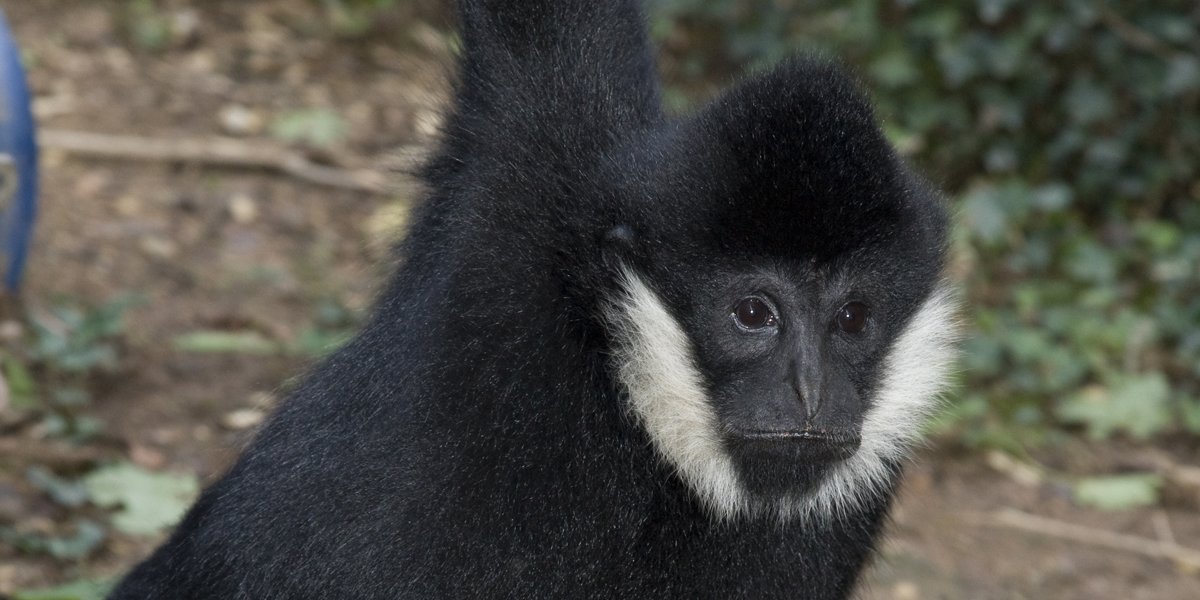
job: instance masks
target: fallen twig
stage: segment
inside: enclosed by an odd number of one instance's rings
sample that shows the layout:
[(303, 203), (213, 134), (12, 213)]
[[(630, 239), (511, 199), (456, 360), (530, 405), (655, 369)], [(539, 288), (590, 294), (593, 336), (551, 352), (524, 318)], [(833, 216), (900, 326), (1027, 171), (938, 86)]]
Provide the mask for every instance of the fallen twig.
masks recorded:
[(1191, 569), (1200, 569), (1200, 550), (1189, 548), (1167, 540), (1162, 541), (1097, 529), (1039, 516), (1009, 508), (1000, 510), (971, 519), (985, 524), (1003, 526), (1052, 537), (1155, 557), (1171, 559)]
[(1047, 478), (1045, 470), (1038, 465), (1028, 462), (1019, 460), (998, 450), (990, 450), (986, 456), (986, 462), (989, 467), (1008, 476), (1015, 481), (1027, 487), (1036, 487), (1042, 484)]
[(44, 129), (38, 133), (40, 146), (78, 154), (126, 159), (177, 162), (194, 162), (208, 164), (277, 170), (306, 181), (333, 187), (377, 193), (403, 191), (411, 185), (398, 178), (392, 178), (382, 173), (367, 169), (351, 170), (321, 165), (313, 162), (302, 154), (275, 143), (263, 141), (248, 141), (225, 137), (185, 138), (155, 138), (125, 135), (113, 135), (64, 130)]
[(91, 446), (77, 448), (61, 444), (56, 444), (14, 437), (2, 437), (0, 441), (0, 456), (4, 456), (7, 460), (18, 463), (34, 462), (55, 467), (77, 468), (81, 465), (91, 464), (103, 457), (100, 449)]

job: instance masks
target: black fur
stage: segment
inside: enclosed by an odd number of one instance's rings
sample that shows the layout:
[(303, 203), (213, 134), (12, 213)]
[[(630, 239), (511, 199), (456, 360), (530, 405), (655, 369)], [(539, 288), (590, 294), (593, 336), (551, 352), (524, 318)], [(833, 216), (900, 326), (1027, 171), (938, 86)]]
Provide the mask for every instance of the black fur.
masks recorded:
[[(230, 473), (203, 494), (169, 542), (125, 579), (112, 599), (679, 598), (842, 598), (848, 595), (881, 525), (887, 499), (837, 519), (782, 522), (768, 517), (718, 521), (702, 510), (684, 483), (657, 457), (646, 433), (629, 417), (609, 364), (610, 338), (600, 317), (601, 302), (612, 294), (621, 263), (644, 273), (696, 339), (704, 338), (693, 304), (712, 272), (758, 264), (856, 263), (869, 271), (894, 306), (887, 329), (893, 337), (939, 276), (945, 224), (933, 196), (898, 161), (876, 127), (866, 102), (836, 67), (798, 60), (737, 87), (692, 118), (672, 122), (664, 118), (641, 11), (632, 0), (463, 0), (460, 9), (465, 49), (456, 100), (439, 153), (423, 173), (431, 191), (401, 249), (403, 262), (363, 333), (316, 371), (270, 421)], [(720, 360), (699, 350), (697, 360), (716, 373)]]

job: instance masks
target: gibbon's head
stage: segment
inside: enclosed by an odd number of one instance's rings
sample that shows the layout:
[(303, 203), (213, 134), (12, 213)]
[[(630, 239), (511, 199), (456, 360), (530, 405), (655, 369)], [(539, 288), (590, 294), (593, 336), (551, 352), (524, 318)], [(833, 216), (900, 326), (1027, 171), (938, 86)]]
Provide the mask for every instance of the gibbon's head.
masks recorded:
[(631, 206), (627, 219), (609, 232), (606, 242), (619, 283), (605, 313), (615, 342), (614, 360), (617, 377), (628, 393), (629, 407), (657, 449), (715, 518), (772, 513), (782, 519), (832, 516), (888, 493), (905, 453), (944, 387), (953, 361), (956, 326), (953, 298), (940, 279), (945, 253), (946, 217), (933, 191), (900, 163), (852, 82), (836, 68), (822, 63), (795, 62), (737, 87), (697, 115), (646, 137), (623, 163)]

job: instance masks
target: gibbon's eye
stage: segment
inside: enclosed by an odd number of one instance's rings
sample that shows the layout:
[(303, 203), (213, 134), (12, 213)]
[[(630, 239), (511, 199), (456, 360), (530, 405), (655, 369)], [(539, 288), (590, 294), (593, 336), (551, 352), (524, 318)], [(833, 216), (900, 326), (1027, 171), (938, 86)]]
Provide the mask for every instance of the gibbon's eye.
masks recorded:
[(776, 323), (776, 318), (768, 304), (760, 298), (749, 297), (741, 300), (735, 308), (734, 315), (739, 324), (746, 329), (759, 329)]
[(856, 333), (863, 329), (870, 314), (870, 309), (865, 304), (858, 302), (849, 302), (842, 307), (838, 312), (836, 319), (839, 328), (843, 331), (849, 333)]

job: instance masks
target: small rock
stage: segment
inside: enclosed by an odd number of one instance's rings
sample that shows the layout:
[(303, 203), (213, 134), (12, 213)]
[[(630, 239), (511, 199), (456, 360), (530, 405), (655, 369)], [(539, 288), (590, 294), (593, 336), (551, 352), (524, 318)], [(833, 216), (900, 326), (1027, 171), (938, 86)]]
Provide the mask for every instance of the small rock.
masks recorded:
[(136, 443), (132, 443), (129, 452), (129, 457), (132, 462), (137, 465), (148, 470), (158, 470), (166, 463), (166, 456), (161, 452), (151, 447)]
[(0, 341), (7, 343), (19, 341), (24, 335), (25, 331), (23, 325), (18, 321), (10, 319), (0, 322)]
[(204, 443), (211, 440), (213, 433), (212, 429), (205, 425), (198, 425), (192, 429), (192, 436), (195, 441)]
[(128, 78), (136, 75), (137, 73), (133, 58), (129, 51), (119, 47), (110, 47), (105, 50), (104, 57), (113, 73), (121, 77)]
[(230, 104), (222, 108), (218, 114), (218, 120), (221, 127), (225, 132), (234, 135), (253, 135), (262, 133), (266, 125), (266, 119), (262, 113), (239, 104)]
[(133, 217), (139, 215), (142, 209), (142, 202), (138, 197), (130, 195), (120, 197), (115, 204), (116, 212), (120, 215), (126, 217)]
[(195, 51), (188, 55), (185, 61), (186, 68), (195, 73), (200, 74), (211, 74), (217, 71), (218, 63), (216, 55), (210, 50), (201, 49)]
[(170, 28), (172, 37), (176, 43), (184, 45), (192, 43), (198, 38), (200, 26), (200, 14), (193, 8), (185, 8), (174, 12), (171, 17)]
[(155, 429), (150, 432), (150, 438), (153, 443), (160, 445), (172, 445), (178, 443), (183, 433), (180, 429), (172, 427), (164, 427)]
[(173, 258), (177, 253), (178, 249), (175, 243), (167, 239), (155, 236), (147, 236), (142, 238), (140, 246), (143, 252), (154, 258), (167, 259)]
[(235, 222), (243, 225), (252, 223), (257, 219), (259, 212), (256, 201), (247, 194), (240, 193), (234, 195), (229, 201), (228, 206), (229, 212)]
[(897, 600), (917, 600), (920, 596), (919, 588), (913, 583), (908, 581), (900, 581), (894, 586), (892, 592), (893, 597)]
[(109, 175), (102, 171), (91, 171), (79, 178), (74, 188), (75, 196), (83, 200), (89, 200), (94, 198), (102, 192), (109, 184), (111, 179)]
[(232, 411), (224, 415), (221, 420), (221, 425), (226, 428), (232, 430), (242, 430), (254, 427), (262, 423), (266, 417), (266, 413), (261, 410), (249, 408)]

